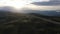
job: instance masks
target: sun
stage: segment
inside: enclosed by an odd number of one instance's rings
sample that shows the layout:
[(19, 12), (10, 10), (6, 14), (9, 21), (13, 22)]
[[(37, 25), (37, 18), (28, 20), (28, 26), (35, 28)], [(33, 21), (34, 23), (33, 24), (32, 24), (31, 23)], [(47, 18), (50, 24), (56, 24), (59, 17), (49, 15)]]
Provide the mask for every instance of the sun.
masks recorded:
[(30, 3), (30, 1), (24, 0), (1, 0), (0, 2), (0, 6), (11, 6), (18, 9), (24, 7), (25, 5)]

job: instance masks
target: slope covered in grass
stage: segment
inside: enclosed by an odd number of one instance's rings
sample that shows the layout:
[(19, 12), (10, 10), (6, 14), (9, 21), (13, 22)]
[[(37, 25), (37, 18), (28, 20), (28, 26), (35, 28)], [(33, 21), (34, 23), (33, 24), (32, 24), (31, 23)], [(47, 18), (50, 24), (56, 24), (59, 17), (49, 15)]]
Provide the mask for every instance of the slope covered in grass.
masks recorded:
[[(25, 14), (17, 13), (9, 13), (11, 12), (1, 13), (0, 11), (0, 34), (60, 34), (60, 25), (51, 23), (43, 20), (39, 18), (37, 17), (39, 16), (29, 14)], [(1, 17), (1, 15), (2, 15), (2, 16)]]

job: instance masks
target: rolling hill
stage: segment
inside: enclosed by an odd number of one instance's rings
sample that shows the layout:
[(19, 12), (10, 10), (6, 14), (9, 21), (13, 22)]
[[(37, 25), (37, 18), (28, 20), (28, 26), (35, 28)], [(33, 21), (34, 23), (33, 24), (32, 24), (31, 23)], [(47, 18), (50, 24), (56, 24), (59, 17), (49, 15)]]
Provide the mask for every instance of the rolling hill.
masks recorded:
[[(0, 34), (60, 34), (60, 24), (50, 23), (52, 22), (50, 22), (40, 18), (41, 17), (45, 18), (43, 16), (45, 15), (36, 14), (32, 13), (34, 14), (29, 13), (31, 14), (18, 13), (14, 13), (8, 12), (0, 11)], [(52, 18), (52, 17), (49, 16), (49, 18)], [(47, 19), (47, 15), (46, 18)], [(38, 15), (39, 15), (39, 16), (38, 17)], [(57, 16), (57, 18), (58, 18), (58, 17)], [(51, 19), (48, 19), (49, 20)]]

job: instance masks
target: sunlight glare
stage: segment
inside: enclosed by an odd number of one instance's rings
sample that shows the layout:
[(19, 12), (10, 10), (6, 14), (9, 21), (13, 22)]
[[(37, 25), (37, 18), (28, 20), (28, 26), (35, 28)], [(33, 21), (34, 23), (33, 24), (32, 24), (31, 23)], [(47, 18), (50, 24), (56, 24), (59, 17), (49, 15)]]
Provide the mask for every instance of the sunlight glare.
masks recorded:
[(31, 3), (31, 1), (23, 0), (1, 0), (0, 2), (0, 6), (11, 6), (18, 9), (23, 7), (27, 4)]

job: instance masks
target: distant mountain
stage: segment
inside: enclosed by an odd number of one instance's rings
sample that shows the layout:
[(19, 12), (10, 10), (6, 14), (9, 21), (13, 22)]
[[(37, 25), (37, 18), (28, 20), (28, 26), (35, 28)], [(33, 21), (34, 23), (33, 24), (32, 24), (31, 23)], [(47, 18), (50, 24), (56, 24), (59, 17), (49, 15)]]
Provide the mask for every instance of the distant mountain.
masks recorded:
[(45, 11), (33, 10), (24, 10), (25, 13), (33, 13), (40, 14), (48, 16), (60, 16), (60, 11), (54, 10), (56, 11), (53, 10), (49, 11)]
[[(19, 12), (23, 13), (33, 13), (40, 14), (48, 16), (60, 16), (60, 11), (54, 10), (49, 11), (45, 11), (33, 10), (28, 10), (30, 9), (21, 11)], [(14, 11), (18, 12), (12, 7), (7, 6), (3, 7), (0, 7), (0, 15), (3, 14), (1, 15), (6, 14), (8, 13), (6, 12), (16, 12)]]
[(5, 7), (0, 7), (0, 11), (10, 11), (11, 12), (16, 10), (12, 7), (8, 6), (3, 6)]

